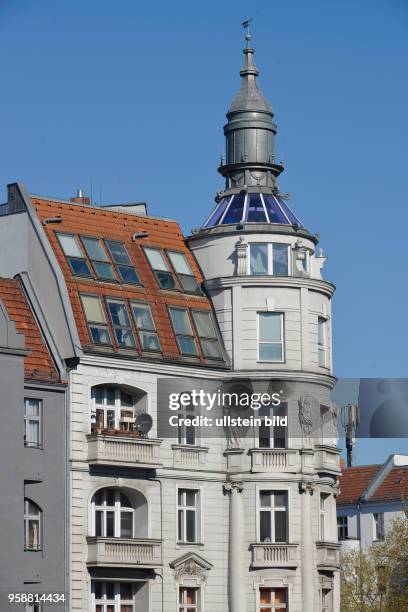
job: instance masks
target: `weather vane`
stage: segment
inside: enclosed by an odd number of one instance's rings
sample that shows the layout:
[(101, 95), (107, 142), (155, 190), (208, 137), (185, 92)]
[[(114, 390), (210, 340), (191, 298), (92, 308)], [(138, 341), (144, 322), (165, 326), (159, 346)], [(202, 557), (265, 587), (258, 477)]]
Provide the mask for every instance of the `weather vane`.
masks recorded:
[(250, 36), (250, 25), (253, 19), (250, 17), (248, 17), (242, 24), (243, 28), (247, 30), (246, 36)]

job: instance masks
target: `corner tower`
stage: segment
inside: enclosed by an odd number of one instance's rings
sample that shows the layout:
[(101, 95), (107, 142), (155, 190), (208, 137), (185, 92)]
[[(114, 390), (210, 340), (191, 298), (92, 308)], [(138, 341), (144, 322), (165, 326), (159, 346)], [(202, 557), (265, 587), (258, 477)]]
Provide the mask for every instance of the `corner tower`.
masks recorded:
[[(339, 545), (337, 541), (336, 514), (337, 477), (340, 471), (334, 408), (329, 397), (335, 382), (332, 365), (331, 301), (335, 287), (321, 277), (325, 259), (321, 250), (317, 250), (318, 236), (308, 232), (278, 190), (277, 179), (284, 167), (274, 159), (276, 127), (272, 107), (259, 90), (250, 37), (247, 33), (240, 89), (229, 108), (225, 128), (226, 154), (218, 170), (225, 179), (225, 188), (217, 194), (215, 207), (201, 226), (186, 239), (203, 272), (206, 290), (211, 299), (232, 368), (231, 379), (248, 380), (254, 388), (282, 390), (280, 410), (288, 416), (288, 425), (284, 433), (268, 425), (253, 428), (242, 438), (226, 442), (225, 456), (230, 500), (229, 549), (229, 595), (232, 612), (257, 611), (280, 602), (293, 612), (317, 612), (322, 609), (339, 610)], [(266, 406), (261, 418), (272, 412)]]

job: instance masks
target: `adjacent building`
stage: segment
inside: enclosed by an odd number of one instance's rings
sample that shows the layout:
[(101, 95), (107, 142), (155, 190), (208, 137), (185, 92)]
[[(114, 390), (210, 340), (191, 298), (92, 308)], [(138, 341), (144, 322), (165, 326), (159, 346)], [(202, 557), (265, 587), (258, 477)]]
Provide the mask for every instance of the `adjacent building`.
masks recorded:
[[(330, 392), (335, 383), (332, 368), (331, 300), (335, 288), (320, 275), (325, 259), (317, 249), (318, 238), (306, 229), (280, 193), (276, 180), (284, 168), (275, 155), (276, 126), (271, 106), (259, 90), (252, 48), (247, 34), (240, 90), (229, 108), (225, 127), (226, 155), (219, 169), (226, 187), (216, 195), (216, 205), (200, 228), (185, 237), (176, 221), (148, 216), (147, 207), (141, 203), (95, 207), (80, 193), (69, 201), (29, 194), (21, 184), (8, 185), (8, 202), (0, 208), (0, 241), (4, 255), (0, 260), (0, 275), (14, 279), (29, 302), (40, 333), (59, 378), (68, 382), (67, 409), (55, 400), (55, 414), (43, 413), (43, 427), (56, 427), (53, 442), (44, 428), (44, 438), (56, 454), (54, 475), (43, 475), (43, 484), (31, 484), (26, 496), (43, 512), (42, 536), (47, 542), (58, 519), (62, 521), (65, 485), (67, 489), (66, 533), (69, 541), (69, 610), (73, 612), (267, 612), (339, 611), (339, 547), (336, 523), (336, 503), (339, 454)], [(201, 440), (193, 429), (179, 427), (172, 438), (158, 436), (158, 386), (164, 378), (201, 386), (211, 381), (248, 382), (281, 393), (280, 414), (288, 417), (288, 428), (268, 426), (266, 417), (274, 412), (271, 406), (263, 407), (263, 425)], [(11, 419), (23, 419), (22, 340), (10, 334), (10, 356), (14, 351)], [(13, 562), (18, 567), (23, 548), (13, 542)], [(25, 394), (29, 401), (37, 397), (46, 405), (48, 399), (33, 392)], [(47, 576), (56, 571), (63, 580), (64, 570), (56, 563)], [(10, 492), (16, 485), (15, 472), (10, 480)], [(149, 427), (139, 430), (140, 416)], [(47, 392), (56, 394), (57, 380)], [(56, 489), (50, 479), (59, 476)], [(12, 451), (17, 452), (17, 432)], [(35, 491), (46, 490), (44, 499)]]
[(408, 508), (408, 455), (394, 455), (390, 456), (384, 464), (360, 466), (343, 469), (340, 480), (340, 494), (337, 500), (337, 512), (338, 538), (341, 543), (341, 551), (347, 551), (353, 549), (365, 550), (375, 542), (383, 540), (393, 520), (406, 517)]

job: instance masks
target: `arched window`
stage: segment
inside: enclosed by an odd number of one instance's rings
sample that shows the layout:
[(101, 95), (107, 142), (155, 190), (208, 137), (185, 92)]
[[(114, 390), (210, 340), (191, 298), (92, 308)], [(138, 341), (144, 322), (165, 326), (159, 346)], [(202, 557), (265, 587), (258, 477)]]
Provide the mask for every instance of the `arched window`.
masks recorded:
[(114, 537), (131, 538), (135, 537), (135, 509), (127, 494), (118, 489), (110, 488), (106, 488), (100, 490), (95, 493), (92, 499), (92, 507), (94, 535), (98, 537)]
[(102, 385), (93, 387), (91, 393), (92, 408), (91, 425), (91, 429), (95, 431), (109, 429), (128, 431), (134, 431), (134, 422), (136, 411), (146, 411), (146, 393), (141, 391), (132, 393), (113, 385)]
[(42, 511), (34, 502), (26, 498), (24, 501), (24, 546), (25, 550), (41, 550), (41, 529)]

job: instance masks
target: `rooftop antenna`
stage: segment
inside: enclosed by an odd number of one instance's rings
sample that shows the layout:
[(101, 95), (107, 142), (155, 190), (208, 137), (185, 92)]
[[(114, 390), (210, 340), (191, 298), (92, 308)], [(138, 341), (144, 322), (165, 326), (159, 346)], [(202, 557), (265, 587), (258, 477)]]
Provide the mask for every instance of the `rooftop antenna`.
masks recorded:
[(341, 423), (345, 430), (347, 455), (347, 466), (348, 468), (352, 467), (353, 459), (353, 448), (356, 444), (356, 440), (355, 436), (357, 428), (360, 422), (360, 411), (358, 406), (353, 404), (349, 404), (341, 407)]

